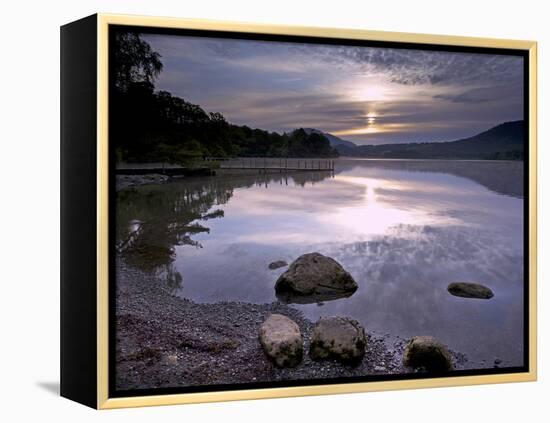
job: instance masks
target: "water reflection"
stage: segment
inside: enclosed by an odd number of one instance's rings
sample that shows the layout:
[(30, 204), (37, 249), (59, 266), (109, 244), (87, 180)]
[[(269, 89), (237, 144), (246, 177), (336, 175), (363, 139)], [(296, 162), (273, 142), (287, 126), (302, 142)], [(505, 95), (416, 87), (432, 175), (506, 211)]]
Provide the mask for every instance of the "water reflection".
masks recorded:
[(276, 291), (275, 294), (279, 301), (285, 304), (316, 304), (320, 306), (329, 301), (333, 301), (350, 297), (355, 292), (341, 292), (335, 291), (331, 292), (308, 294), (310, 295), (298, 294), (294, 293), (288, 290), (283, 291)]
[[(346, 315), (361, 321), (367, 329), (403, 336), (432, 335), (469, 356), (473, 366), (490, 365), (496, 356), (507, 366), (522, 365), (523, 309), (523, 166), (515, 162), (471, 162), (338, 160), (334, 176), (323, 172), (292, 175), (236, 175), (137, 188), (119, 194), (117, 209), (117, 238), (120, 247), (137, 266), (167, 275), (178, 294), (200, 302), (241, 301), (262, 303), (275, 301), (274, 283), (284, 269), (270, 270), (267, 264), (278, 259), (291, 262), (302, 254), (317, 251), (338, 260), (357, 281), (359, 288), (350, 298), (312, 300), (316, 303), (294, 304), (313, 320), (324, 315)], [(493, 299), (481, 302), (450, 296), (446, 290), (448, 283), (457, 280), (478, 282), (488, 286), (496, 293)], [(296, 299), (282, 298), (294, 303)]]
[(340, 159), (338, 163), (337, 172), (347, 172), (358, 167), (371, 167), (392, 170), (404, 170), (410, 172), (425, 172), (444, 173), (469, 179), (497, 193), (519, 198), (523, 198), (524, 183), (523, 176), (524, 166), (522, 161), (489, 161), (467, 160), (391, 160), (370, 159)]
[(223, 211), (218, 209), (211, 210), (213, 206), (226, 203), (232, 195), (231, 189), (219, 189), (206, 181), (202, 181), (191, 186), (181, 185), (166, 188), (154, 185), (143, 187), (126, 189), (117, 194), (116, 218), (119, 223), (116, 228), (117, 234), (117, 250), (126, 255), (129, 262), (145, 270), (152, 270), (159, 266), (171, 263), (174, 258), (174, 247), (178, 245), (188, 245), (200, 247), (200, 243), (192, 239), (193, 235), (210, 230), (200, 222), (215, 218), (223, 217)]
[(174, 268), (173, 263), (176, 257), (175, 248), (182, 245), (202, 248), (202, 243), (195, 238), (202, 233), (210, 234), (210, 229), (204, 225), (206, 221), (224, 217), (224, 211), (220, 206), (226, 204), (233, 195), (234, 189), (239, 188), (263, 187), (268, 188), (270, 184), (278, 184), (287, 186), (289, 182), (295, 186), (303, 187), (308, 183), (314, 184), (332, 175), (325, 172), (304, 172), (292, 175), (277, 174), (273, 175), (242, 175), (241, 173), (228, 171), (224, 177), (208, 178), (194, 178), (188, 181), (171, 183), (164, 185), (149, 185), (124, 189), (117, 193), (116, 220), (116, 250), (123, 255), (128, 263), (145, 271), (152, 272), (167, 282), (167, 286), (172, 290), (180, 289), (183, 279), (180, 273)]

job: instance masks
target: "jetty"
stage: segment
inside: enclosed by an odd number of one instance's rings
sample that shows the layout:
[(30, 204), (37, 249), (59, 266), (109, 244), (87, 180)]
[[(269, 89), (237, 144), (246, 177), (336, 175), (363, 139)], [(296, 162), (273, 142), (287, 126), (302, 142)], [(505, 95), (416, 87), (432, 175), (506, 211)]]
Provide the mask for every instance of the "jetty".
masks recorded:
[(215, 176), (218, 169), (258, 171), (260, 173), (313, 172), (311, 171), (320, 172), (334, 172), (335, 160), (331, 158), (277, 158), (255, 157), (222, 158), (220, 157), (207, 157), (200, 161), (193, 167), (187, 167), (179, 165), (164, 163), (144, 163), (134, 164), (130, 163), (117, 165), (115, 172), (120, 175), (133, 175), (160, 174), (170, 176)]
[(312, 171), (334, 171), (335, 162), (333, 159), (309, 158), (273, 158), (251, 157), (240, 157), (242, 158), (224, 159), (211, 159), (219, 162), (219, 169), (230, 169), (257, 170), (261, 172), (275, 172), (279, 171), (281, 173), (285, 172)]

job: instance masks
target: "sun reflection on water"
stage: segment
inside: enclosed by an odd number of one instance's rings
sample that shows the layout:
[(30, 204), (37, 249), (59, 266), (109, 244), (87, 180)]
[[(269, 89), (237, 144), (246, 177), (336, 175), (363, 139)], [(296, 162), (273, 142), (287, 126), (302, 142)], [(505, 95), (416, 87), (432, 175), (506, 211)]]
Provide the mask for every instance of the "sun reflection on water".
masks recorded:
[(337, 175), (334, 181), (363, 187), (364, 191), (362, 198), (357, 202), (336, 207), (320, 216), (319, 220), (324, 223), (331, 223), (347, 229), (360, 236), (367, 236), (384, 234), (392, 227), (399, 225), (406, 225), (451, 224), (457, 221), (453, 218), (435, 214), (420, 203), (408, 203), (404, 206), (397, 206), (393, 200), (397, 195), (419, 189), (418, 184), (394, 180), (341, 175)]

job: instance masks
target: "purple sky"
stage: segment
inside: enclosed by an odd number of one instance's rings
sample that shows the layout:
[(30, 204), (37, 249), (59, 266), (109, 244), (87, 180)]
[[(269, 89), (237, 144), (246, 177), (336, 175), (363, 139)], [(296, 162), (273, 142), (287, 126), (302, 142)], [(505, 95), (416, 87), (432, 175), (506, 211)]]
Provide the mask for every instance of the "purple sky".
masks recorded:
[(523, 59), (515, 56), (438, 52), (382, 48), (321, 45), (145, 34), (142, 38), (161, 54), (164, 68), (155, 84), (157, 89), (166, 90), (211, 112), (221, 112), (229, 122), (283, 133), (299, 127), (312, 127), (361, 144), (376, 144), (406, 142), (447, 141), (473, 135), (500, 123), (523, 118)]

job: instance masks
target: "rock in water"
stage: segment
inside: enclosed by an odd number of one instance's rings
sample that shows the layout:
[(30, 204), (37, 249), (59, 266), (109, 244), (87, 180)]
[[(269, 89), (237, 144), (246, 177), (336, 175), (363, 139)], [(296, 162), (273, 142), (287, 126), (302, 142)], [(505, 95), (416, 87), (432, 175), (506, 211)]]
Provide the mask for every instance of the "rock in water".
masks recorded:
[(449, 371), (453, 369), (450, 353), (446, 347), (434, 338), (430, 336), (418, 336), (411, 339), (406, 346), (403, 355), (403, 365), (417, 369), (421, 369), (432, 372), (440, 372)]
[(279, 314), (271, 314), (264, 322), (261, 326), (259, 333), (259, 340), (265, 352), (275, 363), (278, 367), (294, 367), (301, 362), (303, 355), (303, 342), (299, 327), (294, 321), (283, 315)]
[(302, 255), (291, 264), (288, 270), (281, 275), (276, 282), (275, 289), (277, 293), (286, 293), (303, 296), (341, 294), (350, 295), (357, 290), (357, 284), (349, 273), (337, 262), (331, 258), (315, 252)]
[(282, 260), (277, 260), (279, 261), (275, 261), (269, 264), (268, 267), (269, 269), (274, 270), (283, 267), (287, 266), (288, 264), (286, 261)]
[(346, 363), (355, 363), (361, 360), (365, 353), (366, 341), (364, 330), (357, 321), (351, 319), (340, 317), (322, 317), (317, 322), (312, 332), (309, 353), (312, 359), (335, 358)]
[(449, 293), (455, 296), (466, 298), (489, 299), (493, 297), (494, 295), (491, 289), (482, 285), (474, 283), (458, 282), (449, 284), (447, 289)]

